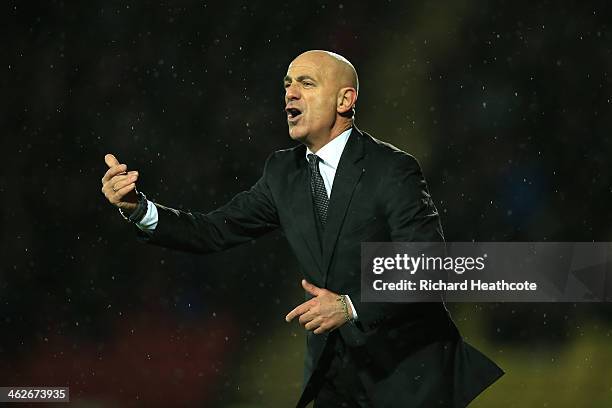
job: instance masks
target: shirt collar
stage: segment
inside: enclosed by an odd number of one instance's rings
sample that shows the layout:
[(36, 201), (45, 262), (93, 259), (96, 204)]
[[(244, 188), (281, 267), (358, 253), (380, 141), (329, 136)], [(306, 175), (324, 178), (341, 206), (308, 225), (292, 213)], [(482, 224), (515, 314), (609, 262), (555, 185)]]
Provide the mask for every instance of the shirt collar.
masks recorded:
[[(348, 140), (348, 138), (353, 128), (349, 128), (338, 136), (329, 142), (317, 151), (316, 155), (321, 159), (323, 163), (335, 169), (337, 168), (340, 158)], [(306, 156), (309, 154), (314, 154), (308, 147), (306, 150)]]

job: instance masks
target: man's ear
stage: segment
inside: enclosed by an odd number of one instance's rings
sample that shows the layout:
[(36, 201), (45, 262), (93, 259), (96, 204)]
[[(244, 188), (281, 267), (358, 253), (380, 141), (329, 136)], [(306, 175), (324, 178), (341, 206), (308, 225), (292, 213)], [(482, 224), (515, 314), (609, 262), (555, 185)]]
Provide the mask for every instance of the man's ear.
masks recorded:
[(357, 93), (355, 89), (351, 87), (346, 87), (339, 90), (337, 102), (337, 111), (340, 115), (344, 115), (348, 113), (351, 113), (353, 109), (357, 99)]

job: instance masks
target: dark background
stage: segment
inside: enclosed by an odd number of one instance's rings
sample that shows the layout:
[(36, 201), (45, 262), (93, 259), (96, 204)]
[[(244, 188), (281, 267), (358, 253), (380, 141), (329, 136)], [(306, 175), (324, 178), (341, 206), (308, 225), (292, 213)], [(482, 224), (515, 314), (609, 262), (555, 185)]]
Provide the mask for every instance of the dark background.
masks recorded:
[[(104, 154), (110, 152), (141, 174), (139, 188), (156, 201), (179, 208), (210, 211), (255, 182), (270, 151), (291, 146), (283, 109), (282, 78), (291, 59), (306, 49), (328, 49), (344, 55), (355, 65), (362, 81), (357, 109), (357, 126), (415, 155), (421, 162), (449, 241), (612, 241), (612, 179), (610, 170), (612, 114), (612, 13), (607, 3), (534, 1), (360, 2), (106, 2), (7, 2), (3, 5), (0, 114), (2, 155), (0, 225), (0, 385), (69, 385), (74, 406), (196, 405), (215, 407), (290, 407), (299, 395), (305, 338), (299, 325), (284, 323), (284, 315), (302, 300), (297, 266), (282, 236), (276, 233), (222, 254), (193, 256), (138, 244), (132, 230), (100, 194)], [(508, 374), (474, 402), (473, 407), (574, 406), (611, 406), (612, 400), (610, 381), (612, 308), (604, 304), (450, 304), (455, 320), (469, 340), (505, 368)]]

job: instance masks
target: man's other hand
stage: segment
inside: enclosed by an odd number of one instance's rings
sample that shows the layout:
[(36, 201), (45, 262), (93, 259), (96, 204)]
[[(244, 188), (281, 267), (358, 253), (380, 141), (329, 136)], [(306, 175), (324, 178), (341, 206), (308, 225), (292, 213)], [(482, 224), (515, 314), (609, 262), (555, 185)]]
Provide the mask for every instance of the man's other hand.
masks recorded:
[(115, 156), (111, 154), (106, 154), (104, 158), (106, 164), (109, 168), (102, 178), (102, 192), (110, 203), (123, 210), (129, 213), (133, 211), (137, 208), (136, 182), (138, 178), (138, 171), (131, 171), (127, 172), (127, 165), (119, 163)]
[[(340, 295), (323, 288), (320, 288), (302, 279), (302, 285), (304, 289), (314, 297), (293, 309), (285, 318), (288, 323), (299, 315), (299, 322), (306, 330), (313, 331), (314, 334), (321, 334), (335, 329), (341, 326), (347, 322), (347, 318), (344, 309), (343, 303), (339, 300)], [(352, 311), (348, 309), (349, 317), (352, 318)]]

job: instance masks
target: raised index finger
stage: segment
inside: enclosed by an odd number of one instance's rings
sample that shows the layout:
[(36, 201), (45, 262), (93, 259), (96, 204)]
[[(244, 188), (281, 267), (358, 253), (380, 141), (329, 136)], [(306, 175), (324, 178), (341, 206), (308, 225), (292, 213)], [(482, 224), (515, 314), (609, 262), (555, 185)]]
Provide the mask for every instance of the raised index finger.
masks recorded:
[(303, 303), (295, 308), (286, 316), (285, 321), (289, 322), (295, 317), (307, 312), (310, 310), (311, 306), (310, 301), (308, 301)]

